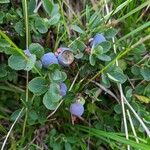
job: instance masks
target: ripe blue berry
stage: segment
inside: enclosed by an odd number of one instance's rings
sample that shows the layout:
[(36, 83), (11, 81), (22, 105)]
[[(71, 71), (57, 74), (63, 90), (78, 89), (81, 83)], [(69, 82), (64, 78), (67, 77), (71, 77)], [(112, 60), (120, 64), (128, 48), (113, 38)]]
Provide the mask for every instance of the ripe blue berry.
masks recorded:
[(78, 102), (74, 102), (76, 103), (72, 103), (70, 107), (70, 111), (72, 115), (74, 115), (78, 117), (82, 117), (81, 116), (84, 112), (84, 108), (82, 104)]
[(44, 54), (41, 59), (41, 60), (43, 67), (48, 68), (49, 65), (54, 64), (58, 64), (58, 61), (54, 53), (50, 52), (45, 54)]
[(65, 83), (62, 83), (58, 86), (60, 86), (60, 92), (62, 96), (65, 96), (67, 92), (67, 87)]
[(64, 66), (69, 66), (74, 60), (74, 56), (72, 52), (71, 53), (70, 49), (66, 48), (58, 48), (61, 50), (60, 54), (59, 52), (57, 57), (58, 57), (59, 64), (63, 65)]
[(28, 57), (32, 56), (31, 55), (30, 51), (28, 50), (30, 49), (26, 49), (25, 51), (24, 49), (24, 54)]
[(93, 46), (95, 46), (107, 40), (105, 38), (102, 34), (96, 34), (93, 38), (93, 39), (90, 44), (91, 48)]

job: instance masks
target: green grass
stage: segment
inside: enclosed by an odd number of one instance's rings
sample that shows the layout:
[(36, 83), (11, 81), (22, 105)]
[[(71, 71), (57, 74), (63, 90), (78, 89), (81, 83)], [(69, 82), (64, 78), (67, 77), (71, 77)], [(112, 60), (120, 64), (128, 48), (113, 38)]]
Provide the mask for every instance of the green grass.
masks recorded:
[[(0, 141), (1, 150), (6, 149), (16, 150), (35, 149), (71, 150), (86, 149), (135, 150), (141, 149), (146, 150), (150, 149), (149, 141), (150, 115), (149, 103), (144, 103), (144, 99), (138, 99), (135, 95), (142, 98), (150, 99), (150, 94), (149, 90), (150, 84), (150, 71), (150, 59), (143, 57), (149, 55), (149, 43), (150, 38), (149, 31), (150, 26), (149, 17), (149, 0), (135, 1), (137, 0), (95, 1), (90, 0), (74, 2), (75, 1), (61, 0), (52, 1), (46, 0), (42, 0), (43, 3), (35, 13), (34, 12), (38, 5), (35, 0), (23, 0), (21, 2), (2, 0), (0, 8), (0, 72)], [(74, 62), (68, 67), (64, 67), (60, 65), (50, 65), (48, 69), (41, 67), (41, 58), (43, 53), (54, 52), (61, 46), (70, 48), (75, 57)], [(75, 100), (84, 103), (85, 112), (81, 118), (79, 117), (73, 126), (72, 123), (69, 107)], [(98, 47), (92, 47), (92, 54), (86, 51), (89, 46), (89, 39), (93, 37), (97, 33), (102, 33), (108, 40)], [(58, 89), (60, 82), (66, 83), (68, 89), (66, 97), (60, 97), (60, 92)], [(23, 50), (31, 48), (33, 58), (25, 55)], [(114, 94), (118, 102), (114, 100)], [(36, 48), (32, 47), (34, 42)], [(117, 34), (112, 33), (117, 30)], [(111, 60), (106, 59), (111, 58)]]

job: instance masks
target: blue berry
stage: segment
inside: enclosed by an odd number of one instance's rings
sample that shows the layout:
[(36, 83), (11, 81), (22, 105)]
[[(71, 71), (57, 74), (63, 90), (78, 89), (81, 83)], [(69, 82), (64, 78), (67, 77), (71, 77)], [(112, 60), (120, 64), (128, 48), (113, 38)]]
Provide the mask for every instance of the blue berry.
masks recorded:
[(58, 60), (54, 53), (50, 52), (45, 54), (44, 54), (41, 59), (41, 60), (43, 67), (48, 68), (49, 65), (54, 64), (58, 64)]
[(93, 39), (90, 44), (91, 48), (93, 46), (95, 46), (107, 40), (105, 38), (102, 34), (96, 34), (93, 38)]
[(24, 49), (24, 54), (28, 57), (30, 57), (32, 55), (29, 50), (30, 49), (26, 49), (25, 51)]
[(60, 92), (62, 96), (65, 96), (67, 92), (67, 87), (65, 83), (62, 83), (58, 86), (60, 86)]
[(72, 52), (71, 53), (70, 49), (66, 48), (60, 48), (61, 52), (59, 53), (57, 57), (58, 57), (59, 64), (63, 65), (64, 66), (69, 66), (74, 60), (74, 56)]
[(72, 103), (70, 107), (70, 111), (72, 115), (74, 115), (78, 117), (82, 117), (81, 116), (84, 112), (84, 108), (82, 104), (78, 102), (74, 102), (76, 103)]

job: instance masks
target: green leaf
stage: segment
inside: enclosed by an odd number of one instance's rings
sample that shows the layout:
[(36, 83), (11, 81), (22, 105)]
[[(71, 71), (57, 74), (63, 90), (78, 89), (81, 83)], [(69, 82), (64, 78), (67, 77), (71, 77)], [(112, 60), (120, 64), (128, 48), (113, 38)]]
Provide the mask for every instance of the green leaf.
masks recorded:
[(146, 48), (144, 44), (141, 44), (139, 45), (135, 48), (132, 50), (132, 53), (135, 55), (140, 54), (141, 56), (141, 54), (146, 52)]
[(62, 82), (66, 80), (67, 76), (65, 72), (62, 72), (57, 69), (51, 74), (51, 78), (54, 82), (58, 82), (58, 83)]
[(85, 50), (86, 46), (84, 43), (84, 42), (77, 40), (73, 42), (70, 47), (73, 51), (75, 53), (80, 53), (78, 51), (84, 52), (83, 51)]
[(71, 29), (79, 33), (84, 34), (86, 32), (79, 27), (80, 26), (75, 25), (71, 25)]
[(35, 55), (31, 55), (29, 58), (29, 61), (26, 61), (22, 56), (14, 54), (15, 55), (11, 55), (8, 60), (8, 64), (12, 69), (17, 70), (23, 70), (23, 69), (28, 71), (32, 69), (33, 68), (36, 61), (36, 56)]
[(2, 39), (0, 39), (0, 47), (10, 47), (10, 45), (6, 40)]
[(76, 59), (80, 59), (85, 55), (81, 52), (78, 52), (80, 53), (78, 53), (74, 56)]
[(100, 56), (98, 56), (98, 60), (99, 59), (103, 61), (111, 61), (111, 57), (107, 55), (103, 54)]
[(105, 42), (100, 43), (100, 45), (103, 49), (103, 53), (107, 53), (110, 49), (111, 47), (111, 43), (109, 41), (105, 41)]
[(122, 112), (122, 108), (120, 104), (116, 104), (118, 105), (115, 105), (114, 110), (117, 114), (121, 114)]
[(107, 74), (108, 78), (117, 83), (121, 83), (121, 84), (125, 82), (127, 79), (127, 78), (123, 73), (123, 72), (119, 67), (115, 67), (115, 69), (108, 73)]
[(21, 70), (25, 68), (27, 63), (27, 62), (22, 56), (18, 55), (11, 55), (8, 60), (8, 64), (12, 69), (17, 70)]
[(65, 150), (72, 150), (71, 145), (70, 143), (66, 142), (65, 143)]
[(48, 90), (48, 84), (46, 80), (44, 78), (40, 77), (37, 77), (33, 79), (29, 82), (28, 86), (30, 91), (34, 93), (35, 94), (40, 95), (44, 93)]
[(102, 74), (101, 79), (102, 77), (102, 85), (103, 85), (108, 88), (111, 86), (110, 82), (108, 78), (105, 74)]
[(58, 23), (60, 19), (60, 14), (58, 13), (53, 16), (52, 17), (52, 18), (48, 20), (48, 24), (49, 26), (54, 25)]
[(126, 92), (126, 96), (129, 100), (132, 96), (133, 94), (133, 89), (129, 88)]
[(20, 21), (16, 23), (14, 29), (15, 27), (15, 31), (20, 35), (23, 36), (24, 35), (23, 30), (23, 25), (22, 21)]
[(118, 65), (123, 71), (126, 70), (127, 66), (127, 64), (125, 60), (124, 59), (120, 59), (119, 61), (118, 59)]
[(95, 56), (91, 54), (89, 57), (90, 64), (93, 66), (95, 65), (96, 61), (96, 60)]
[(46, 93), (43, 98), (43, 103), (47, 109), (52, 110), (53, 110), (57, 107), (58, 103), (56, 102), (57, 103), (50, 101), (49, 96), (49, 95), (50, 94)]
[(21, 18), (23, 18), (22, 10), (18, 8), (17, 10), (16, 8), (16, 14)]
[(52, 150), (62, 150), (62, 147), (61, 143), (55, 142), (50, 146), (54, 149)]
[(144, 80), (149, 81), (150, 81), (150, 67), (144, 67), (140, 69), (141, 75), (143, 76)]
[(44, 95), (43, 100), (43, 104), (44, 104), (46, 108), (51, 110), (55, 109), (58, 104), (58, 103), (62, 97), (60, 94), (60, 89), (59, 85), (55, 83), (51, 83), (50, 86), (50, 87), (47, 93)]
[(102, 46), (99, 45), (95, 47), (94, 48), (92, 52), (91, 50), (92, 54), (94, 54), (98, 57), (97, 58), (103, 54), (103, 50)]
[(49, 94), (49, 99), (53, 102), (57, 102), (62, 98), (60, 90), (60, 86), (59, 85), (55, 83), (52, 83), (51, 82), (50, 87), (47, 93)]
[(46, 33), (48, 30), (46, 23), (42, 18), (39, 17), (35, 19), (35, 28), (41, 33)]
[(4, 52), (6, 54), (18, 54), (15, 49), (16, 48), (8, 47), (0, 47), (0, 52)]
[(108, 73), (107, 74), (108, 78), (109, 78), (115, 82), (119, 82), (120, 81)]
[[(44, 124), (47, 120), (47, 116), (48, 110), (46, 109), (45, 108), (43, 104), (41, 102), (40, 105), (41, 106), (37, 107), (36, 108), (38, 115), (38, 121), (40, 124)], [(41, 99), (39, 100), (41, 101)]]
[(34, 0), (30, 0), (28, 6), (28, 14), (31, 15), (35, 12), (33, 12), (34, 10), (36, 5), (36, 1)]
[(52, 8), (51, 16), (53, 16), (59, 13), (59, 4), (53, 4), (53, 10)]
[(53, 8), (53, 4), (51, 0), (42, 0), (42, 3), (45, 10), (50, 17), (51, 15), (51, 13)]
[(149, 98), (145, 96), (134, 94), (135, 97), (140, 101), (144, 103), (149, 103), (150, 102), (150, 98)]
[(105, 33), (105, 37), (108, 39), (110, 39), (114, 37), (118, 32), (117, 30), (113, 28), (109, 28)]
[(26, 68), (25, 66), (24, 70), (29, 71), (33, 68), (36, 62), (36, 57), (33, 53), (30, 57), (29, 55), (29, 60), (31, 60), (26, 63)]
[(133, 75), (137, 76), (140, 75), (140, 67), (136, 66), (132, 66), (131, 69), (131, 73), (132, 71)]
[(35, 120), (34, 121), (38, 119), (38, 115), (35, 110), (30, 110), (32, 111), (28, 111), (30, 112), (28, 113), (31, 120)]
[(39, 58), (41, 58), (44, 54), (44, 48), (38, 43), (32, 43), (31, 45), (30, 43), (29, 50), (32, 54), (34, 54)]
[(2, 64), (0, 64), (0, 78), (3, 77), (5, 77), (7, 74), (6, 66)]

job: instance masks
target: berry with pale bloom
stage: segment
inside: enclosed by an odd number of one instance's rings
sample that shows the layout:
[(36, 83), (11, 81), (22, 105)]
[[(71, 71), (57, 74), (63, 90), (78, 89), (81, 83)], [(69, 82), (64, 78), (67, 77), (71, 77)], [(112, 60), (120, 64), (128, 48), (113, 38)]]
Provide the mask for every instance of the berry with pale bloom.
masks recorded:
[(84, 112), (84, 106), (79, 102), (74, 102), (76, 103), (72, 103), (70, 106), (70, 112), (73, 116), (74, 115), (78, 117), (81, 117)]
[(96, 46), (100, 44), (101, 43), (106, 41), (106, 38), (102, 35), (104, 34), (96, 34), (90, 41), (90, 46), (93, 47), (91, 46)]
[(54, 53), (50, 52), (45, 54), (44, 54), (41, 59), (42, 65), (43, 67), (48, 68), (49, 65), (54, 64), (58, 64), (58, 60)]
[(59, 64), (61, 64), (63, 66), (69, 66), (74, 60), (74, 56), (72, 52), (69, 48), (64, 48), (62, 47), (58, 49), (56, 53), (56, 55), (58, 59)]
[(63, 96), (65, 96), (67, 92), (67, 87), (65, 83), (61, 83), (59, 84), (60, 88), (60, 94)]

